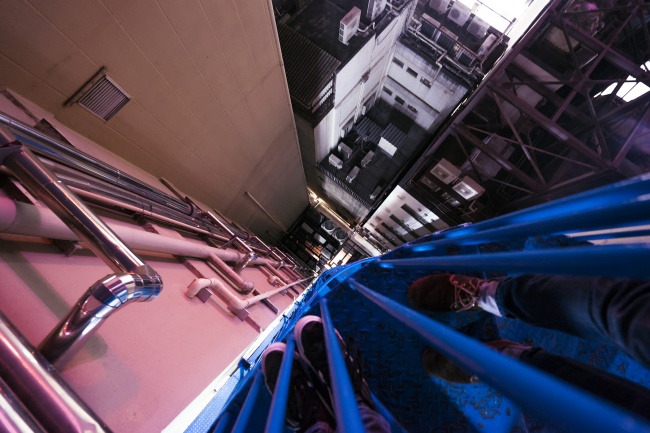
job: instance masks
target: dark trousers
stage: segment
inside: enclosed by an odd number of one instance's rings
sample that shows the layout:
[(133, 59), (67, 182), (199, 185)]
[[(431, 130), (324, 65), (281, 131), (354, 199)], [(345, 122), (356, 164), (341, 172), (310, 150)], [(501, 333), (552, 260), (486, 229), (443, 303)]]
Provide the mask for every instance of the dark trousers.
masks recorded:
[[(504, 278), (499, 284), (496, 295), (496, 300), (500, 311), (505, 317), (516, 318), (531, 324), (561, 331), (585, 338), (607, 338), (632, 357), (650, 369), (650, 281), (639, 281), (618, 279), (531, 275)], [(608, 373), (573, 360), (550, 354), (542, 349), (534, 348), (523, 353), (520, 360), (614, 403), (627, 408), (650, 419), (650, 390)]]

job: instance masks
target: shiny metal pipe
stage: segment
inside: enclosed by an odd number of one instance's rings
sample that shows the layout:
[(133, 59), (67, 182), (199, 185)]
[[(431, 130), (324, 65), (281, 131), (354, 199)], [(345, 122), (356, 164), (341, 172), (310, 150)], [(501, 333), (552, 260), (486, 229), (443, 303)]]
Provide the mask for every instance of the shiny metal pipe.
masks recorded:
[(61, 366), (77, 353), (95, 332), (103, 321), (119, 308), (131, 302), (141, 302), (150, 300), (156, 297), (162, 289), (161, 277), (154, 273), (150, 275), (126, 274), (112, 274), (95, 283), (79, 300), (76, 304), (42, 342), (39, 347), (40, 351), (47, 360), (57, 366)]
[(254, 260), (258, 258), (257, 254), (255, 252), (251, 251), (246, 254), (242, 259), (236, 263), (233, 269), (235, 273), (239, 274)]
[(47, 433), (38, 423), (31, 414), (4, 381), (0, 378), (0, 430), (4, 433)]
[(103, 422), (81, 399), (58, 374), (46, 360), (13, 326), (4, 315), (0, 312), (0, 376), (20, 399), (48, 432), (59, 433), (65, 433), (110, 432), (109, 428)]
[(35, 151), (42, 151), (50, 157), (54, 157), (74, 167), (81, 168), (85, 171), (101, 178), (109, 178), (128, 189), (134, 188), (141, 194), (189, 215), (194, 212), (193, 206), (167, 194), (79, 150), (52, 138), (29, 126), (3, 113), (0, 113), (0, 124), (31, 140), (35, 140), (37, 143), (29, 142), (28, 146)]
[(145, 264), (119, 239), (115, 233), (100, 219), (73, 193), (52, 173), (46, 168), (30, 150), (23, 147), (7, 156), (4, 161), (4, 165), (11, 170), (14, 174), (32, 193), (45, 202), (50, 209), (69, 226), (71, 230), (86, 242), (87, 246), (101, 258), (116, 272), (133, 272), (140, 273)]
[(223, 231), (232, 238), (234, 244), (239, 247), (243, 251), (249, 253), (253, 252), (252, 248), (242, 239), (238, 235), (233, 232), (233, 230), (224, 223), (217, 217), (208, 211), (209, 212), (205, 212), (205, 216), (209, 218), (219, 229)]

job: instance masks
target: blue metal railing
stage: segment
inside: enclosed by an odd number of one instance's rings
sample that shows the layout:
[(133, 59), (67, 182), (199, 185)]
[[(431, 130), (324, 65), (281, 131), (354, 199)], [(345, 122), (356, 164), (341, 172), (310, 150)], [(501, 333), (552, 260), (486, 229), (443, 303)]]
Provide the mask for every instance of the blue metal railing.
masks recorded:
[[(624, 410), (531, 367), (499, 353), (472, 339), (424, 315), (417, 313), (356, 281), (354, 277), (360, 270), (376, 268), (458, 271), (466, 272), (533, 273), (650, 278), (650, 243), (599, 246), (590, 244), (534, 250), (480, 253), (476, 247), (462, 249), (468, 245), (480, 245), (492, 242), (523, 240), (533, 236), (575, 233), (583, 231), (639, 226), (650, 222), (650, 176), (647, 175), (483, 222), (441, 232), (403, 246), (381, 257), (369, 259), (333, 269), (323, 274), (316, 285), (317, 290), (307, 302), (313, 305), (320, 302), (332, 381), (333, 404), (336, 412), (338, 431), (352, 432), (363, 431), (356, 400), (337, 339), (325, 298), (333, 287), (347, 285), (419, 335), (438, 351), (510, 398), (528, 413), (540, 419), (571, 431), (610, 432), (615, 431), (636, 432), (650, 432), (650, 423)], [(266, 431), (276, 432), (283, 431), (284, 420), (294, 343), (289, 332), (287, 350), (269, 414)], [(576, 239), (621, 239), (622, 233), (576, 235)], [(643, 236), (649, 233), (648, 228), (632, 228), (627, 236)], [(444, 255), (447, 247), (460, 247), (465, 253), (452, 256)], [(259, 388), (259, 375), (252, 390)]]

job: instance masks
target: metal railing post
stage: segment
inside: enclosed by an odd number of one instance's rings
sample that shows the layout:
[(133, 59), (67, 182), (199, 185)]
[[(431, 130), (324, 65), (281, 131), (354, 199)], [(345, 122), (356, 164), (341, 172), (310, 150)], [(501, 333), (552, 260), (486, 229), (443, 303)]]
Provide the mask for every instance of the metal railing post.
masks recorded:
[(320, 307), (324, 330), (332, 391), (333, 401), (337, 423), (337, 431), (344, 433), (353, 432), (353, 433), (365, 431), (359, 412), (354, 390), (350, 381), (349, 374), (329, 312), (327, 308), (327, 300), (323, 299), (320, 303)]

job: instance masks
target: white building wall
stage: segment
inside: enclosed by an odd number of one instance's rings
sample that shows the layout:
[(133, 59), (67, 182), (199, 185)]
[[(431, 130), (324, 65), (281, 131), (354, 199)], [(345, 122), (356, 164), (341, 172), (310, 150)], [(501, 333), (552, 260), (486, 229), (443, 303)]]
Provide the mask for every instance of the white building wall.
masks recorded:
[(382, 87), (381, 97), (390, 104), (399, 108), (419, 125), (428, 131), (432, 131), (457, 105), (462, 99), (469, 88), (455, 80), (437, 64), (432, 64), (410, 48), (398, 41), (396, 45), (395, 52), (388, 68), (388, 76)]
[[(405, 209), (407, 206), (418, 214), (420, 218), (429, 223), (437, 230), (449, 227), (437, 215), (399, 186), (397, 186), (368, 220), (363, 227), (371, 232), (375, 238), (386, 240), (379, 232), (389, 235), (389, 241), (396, 246), (402, 243), (388, 231), (382, 224), (383, 222), (404, 239), (409, 242), (431, 232), (420, 222), (410, 215)], [(409, 229), (408, 231), (390, 217), (393, 216), (399, 220)], [(386, 245), (391, 248), (393, 247), (387, 243)]]

